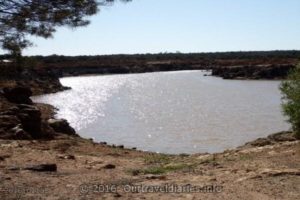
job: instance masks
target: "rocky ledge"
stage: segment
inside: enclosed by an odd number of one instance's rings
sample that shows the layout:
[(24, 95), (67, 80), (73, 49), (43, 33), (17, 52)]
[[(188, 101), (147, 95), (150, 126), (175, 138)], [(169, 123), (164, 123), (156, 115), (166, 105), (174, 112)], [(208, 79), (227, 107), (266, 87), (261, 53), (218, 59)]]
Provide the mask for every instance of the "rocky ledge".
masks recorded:
[[(31, 93), (29, 94), (23, 94), (27, 96), (34, 95), (38, 95), (48, 93), (52, 93), (62, 91), (70, 88), (66, 87), (62, 86), (62, 85), (59, 80), (59, 76), (58, 76), (50, 70), (40, 69), (28, 69), (26, 68), (21, 71), (17, 72), (13, 70), (6, 70), (6, 71), (2, 69), (1, 65), (0, 67), (2, 71), (3, 70), (4, 72), (1, 71), (0, 76), (0, 89), (6, 87), (11, 88), (19, 86), (27, 87), (31, 89)], [(5, 95), (10, 95), (14, 96), (16, 94), (14, 93), (20, 94), (20, 92), (26, 92), (24, 91), (19, 91), (15, 89), (10, 91), (4, 91), (8, 94)], [(7, 96), (5, 96), (9, 98), (11, 97)]]
[(219, 76), (225, 79), (285, 79), (289, 71), (295, 67), (295, 65), (285, 65), (287, 64), (282, 65), (278, 64), (279, 65), (259, 65), (237, 66), (232, 66), (218, 67), (214, 67), (212, 70), (212, 75), (215, 76)]
[(59, 133), (71, 135), (76, 136), (75, 130), (71, 127), (66, 120), (60, 119), (52, 119), (54, 115), (53, 109), (46, 105), (35, 104), (31, 101), (30, 96), (32, 95), (32, 91), (28, 88), (23, 86), (17, 86), (15, 87), (5, 87), (0, 90), (0, 139), (16, 139), (20, 140), (29, 139), (53, 139), (55, 135)]

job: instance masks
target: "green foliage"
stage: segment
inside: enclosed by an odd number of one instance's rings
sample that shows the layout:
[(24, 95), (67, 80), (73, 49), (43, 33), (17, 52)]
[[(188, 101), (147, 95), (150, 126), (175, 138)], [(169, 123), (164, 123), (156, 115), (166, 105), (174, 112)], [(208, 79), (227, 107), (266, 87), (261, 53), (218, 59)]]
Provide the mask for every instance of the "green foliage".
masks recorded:
[(145, 162), (148, 164), (158, 164), (158, 163), (162, 164), (166, 164), (170, 162), (171, 160), (171, 156), (163, 154), (152, 154), (154, 155), (149, 155), (145, 156)]
[(280, 87), (281, 91), (283, 95), (283, 105), (282, 103), (283, 110), (285, 115), (289, 117), (289, 121), (292, 125), (293, 130), (295, 131), (297, 139), (298, 138), (300, 138), (300, 63), (297, 67), (290, 72), (288, 77), (287, 80), (283, 81)]
[(253, 156), (249, 154), (241, 154), (239, 157), (240, 160), (244, 161), (249, 160), (253, 160)]
[[(26, 35), (30, 35), (47, 38), (52, 37), (57, 27), (66, 26), (73, 28), (76, 27), (85, 26), (90, 23), (85, 17), (96, 14), (99, 6), (107, 5), (113, 3), (115, 0), (78, 0), (52, 1), (22, 0), (7, 0), (3, 1), (0, 1), (0, 46), (4, 49), (9, 50), (11, 53), (20, 56), (23, 48), (32, 45), (30, 41), (26, 39)], [(127, 1), (129, 0), (122, 0)]]
[(179, 171), (185, 169), (191, 169), (194, 167), (186, 164), (180, 163), (176, 164), (163, 166), (154, 166), (147, 168), (143, 170), (142, 171), (143, 174), (162, 174), (175, 171)]
[(160, 174), (164, 174), (169, 172), (178, 171), (186, 169), (190, 169), (189, 170), (193, 168), (194, 167), (186, 164), (180, 163), (176, 164), (170, 165), (165, 165), (151, 166), (147, 168), (143, 169), (132, 169), (127, 171), (132, 175), (145, 174), (156, 174), (154, 175)]

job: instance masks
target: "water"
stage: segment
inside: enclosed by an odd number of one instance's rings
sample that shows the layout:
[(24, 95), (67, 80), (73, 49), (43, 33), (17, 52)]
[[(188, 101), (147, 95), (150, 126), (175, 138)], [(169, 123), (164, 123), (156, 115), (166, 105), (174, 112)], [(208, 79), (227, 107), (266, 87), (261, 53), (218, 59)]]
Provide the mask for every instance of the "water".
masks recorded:
[(198, 71), (182, 71), (178, 72), (165, 72), (138, 74), (122, 75), (93, 76), (71, 77), (60, 79), (63, 85), (72, 87), (72, 90), (46, 95), (33, 97), (33, 101), (51, 104), (59, 109), (57, 118), (66, 118), (82, 137), (93, 138), (97, 141), (105, 141), (110, 144), (125, 145), (125, 147), (136, 147), (142, 150), (175, 154), (180, 153), (219, 152), (227, 149), (236, 147), (259, 137), (263, 137), (282, 130), (288, 130), (290, 126), (286, 122), (281, 112), (280, 103), (279, 81), (256, 81), (224, 80), (220, 78), (209, 76), (202, 76), (208, 72)]

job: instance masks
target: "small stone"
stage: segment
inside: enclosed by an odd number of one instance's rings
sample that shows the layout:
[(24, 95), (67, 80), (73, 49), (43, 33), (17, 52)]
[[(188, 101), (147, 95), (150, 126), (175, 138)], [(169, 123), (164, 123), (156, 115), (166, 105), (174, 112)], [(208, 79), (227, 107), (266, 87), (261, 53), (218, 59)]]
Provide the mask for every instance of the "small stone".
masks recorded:
[(17, 171), (21, 170), (21, 167), (15, 166), (10, 166), (12, 167), (8, 167), (7, 169), (13, 171)]
[(166, 176), (161, 176), (149, 175), (151, 176), (146, 176), (146, 179), (155, 180), (155, 179), (162, 180), (166, 180)]
[(122, 195), (118, 193), (116, 193), (115, 192), (114, 197), (118, 198), (122, 197)]
[(116, 166), (112, 164), (108, 164), (103, 167), (105, 169), (115, 169), (116, 167)]
[(66, 155), (64, 158), (66, 159), (75, 160), (75, 156), (73, 155)]
[(217, 181), (216, 177), (212, 177), (214, 178), (210, 178), (209, 181)]
[(37, 171), (44, 172), (49, 171), (47, 172), (52, 172), (57, 171), (57, 165), (55, 164), (41, 164), (37, 165), (31, 165), (24, 168), (26, 170)]
[(73, 155), (58, 155), (57, 157), (61, 159), (64, 159), (75, 160), (75, 156)]
[(137, 170), (132, 170), (131, 173), (133, 176), (136, 176), (140, 174), (142, 172), (140, 170), (136, 169)]

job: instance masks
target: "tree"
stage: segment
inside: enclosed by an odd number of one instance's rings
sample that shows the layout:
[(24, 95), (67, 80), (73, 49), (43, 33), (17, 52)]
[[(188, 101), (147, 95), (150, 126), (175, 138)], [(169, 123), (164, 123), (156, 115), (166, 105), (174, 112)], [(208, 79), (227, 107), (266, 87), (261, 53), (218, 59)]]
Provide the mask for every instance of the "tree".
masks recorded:
[[(96, 14), (98, 11), (100, 6), (108, 5), (114, 2), (114, 0), (40, 0), (0, 0), (0, 44), (1, 48), (8, 50), (12, 53), (15, 58), (20, 57), (22, 49), (31, 45), (30, 41), (26, 39), (26, 36), (30, 35), (47, 38), (52, 37), (57, 27), (64, 26), (73, 27), (71, 28), (85, 26), (89, 24), (89, 22), (86, 17)], [(123, 1), (131, 1), (129, 0), (120, 0)]]
[(289, 121), (292, 125), (293, 130), (295, 131), (297, 139), (298, 138), (300, 138), (300, 63), (298, 66), (289, 73), (287, 80), (283, 81), (280, 87), (281, 91), (283, 95), (283, 105), (282, 103), (283, 110), (285, 115), (289, 117)]

